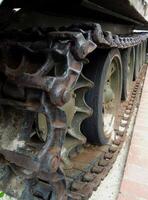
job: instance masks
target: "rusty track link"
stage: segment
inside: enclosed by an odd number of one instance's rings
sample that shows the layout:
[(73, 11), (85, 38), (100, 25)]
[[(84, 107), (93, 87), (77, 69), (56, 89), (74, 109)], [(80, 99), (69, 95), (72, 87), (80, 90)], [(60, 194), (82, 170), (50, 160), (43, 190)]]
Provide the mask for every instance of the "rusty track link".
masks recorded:
[[(88, 145), (85, 146), (84, 152), (80, 153), (77, 158), (73, 159), (74, 165), (74, 169), (69, 172), (67, 170), (67, 178), (69, 182), (69, 188), (72, 192), (69, 192), (69, 199), (72, 200), (87, 200), (91, 196), (93, 191), (97, 189), (103, 179), (107, 176), (115, 161), (121, 149), (126, 137), (126, 134), (132, 115), (134, 109), (137, 104), (137, 100), (139, 97), (141, 93), (142, 88), (147, 67), (146, 64), (145, 66), (142, 70), (137, 80), (133, 83), (133, 88), (129, 97), (128, 100), (121, 105), (120, 112), (118, 128), (116, 128), (116, 137), (112, 144), (99, 147), (98, 146)], [(95, 152), (96, 151), (99, 153), (95, 154)], [(89, 156), (89, 154), (91, 156), (91, 160)], [(87, 163), (90, 162), (89, 164)]]
[[(143, 41), (147, 40), (147, 34), (122, 37), (117, 35), (113, 35), (109, 32), (103, 32), (99, 24), (92, 23), (86, 24), (73, 25), (69, 27), (63, 27), (58, 30), (49, 29), (23, 30), (12, 30), (0, 32), (0, 46), (1, 54), (0, 73), (4, 75), (4, 81), (0, 85), (1, 96), (0, 97), (0, 103), (3, 107), (8, 106), (24, 112), (24, 115), (20, 112), (16, 121), (21, 121), (18, 125), (22, 126), (13, 142), (17, 142), (17, 148), (7, 145), (2, 146), (0, 150), (1, 158), (1, 162), (7, 169), (1, 169), (5, 172), (0, 181), (0, 187), (9, 194), (16, 197), (21, 200), (36, 200), (41, 199), (45, 200), (52, 199), (67, 199), (66, 188), (66, 180), (69, 191), (68, 199), (88, 199), (92, 192), (100, 183), (102, 179), (106, 176), (113, 164), (123, 143), (129, 120), (136, 101), (137, 91), (140, 86), (140, 81), (144, 74), (145, 68), (143, 68), (141, 73), (135, 84), (131, 95), (127, 102), (122, 105), (121, 110), (123, 114), (120, 117), (120, 124), (116, 130), (116, 137), (112, 144), (100, 147), (86, 144), (83, 152), (72, 158), (73, 166), (72, 170), (65, 170), (66, 178), (60, 168), (61, 153), (66, 134), (66, 117), (62, 108), (69, 100), (71, 95), (71, 91), (76, 85), (82, 71), (83, 66), (88, 63), (87, 55), (94, 51), (97, 48), (117, 48), (124, 49), (139, 44)], [(45, 114), (48, 125), (47, 141), (40, 143), (30, 139), (34, 133), (32, 131), (33, 121), (37, 113)], [(6, 178), (10, 185), (13, 178), (16, 182), (15, 191), (10, 192), (10, 188), (5, 183)], [(52, 69), (57, 67), (63, 67), (63, 73), (59, 75), (54, 75)], [(86, 150), (90, 157), (89, 161), (84, 159)], [(19, 56), (14, 54), (10, 55), (10, 51), (19, 53)], [(80, 156), (83, 162), (78, 163)], [(15, 58), (21, 56), (17, 61), (11, 57)], [(5, 122), (5, 131), (8, 128)], [(37, 58), (38, 63), (34, 63)], [(21, 116), (23, 120), (18, 120)], [(21, 188), (22, 194), (19, 193)], [(6, 61), (9, 57), (9, 62)]]

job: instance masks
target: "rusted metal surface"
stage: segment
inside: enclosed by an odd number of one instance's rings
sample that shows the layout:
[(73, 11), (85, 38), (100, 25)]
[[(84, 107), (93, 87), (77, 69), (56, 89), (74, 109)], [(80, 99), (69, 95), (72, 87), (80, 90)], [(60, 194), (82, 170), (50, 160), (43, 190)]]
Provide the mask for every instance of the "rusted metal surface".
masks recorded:
[[(39, 29), (35, 30), (15, 30), (10, 38), (10, 31), (0, 32), (0, 61), (0, 101), (1, 107), (0, 138), (1, 170), (0, 188), (20, 200), (33, 199), (55, 199), (60, 200), (69, 198), (76, 199), (86, 199), (91, 195), (92, 191), (106, 175), (114, 162), (123, 140), (119, 130), (113, 145), (107, 145), (100, 150), (100, 147), (90, 147), (99, 155), (95, 155), (93, 159), (88, 159), (92, 162), (87, 164), (85, 159), (81, 154), (81, 149), (79, 145), (76, 151), (80, 153), (81, 161), (80, 165), (73, 157), (73, 167), (70, 172), (65, 170), (68, 178), (68, 183), (66, 186), (66, 180), (60, 166), (62, 150), (68, 128), (66, 116), (63, 106), (69, 102), (73, 91), (81, 86), (86, 87), (88, 83), (81, 73), (84, 64), (88, 62), (87, 55), (92, 52), (97, 48), (127, 48), (138, 44), (147, 39), (147, 35), (137, 35), (125, 37), (114, 36), (109, 32), (103, 32), (99, 24), (83, 24), (62, 28), (58, 31), (52, 31)], [(39, 112), (45, 116), (47, 123), (47, 138), (43, 141), (37, 136), (39, 132), (37, 125), (36, 125)], [(133, 92), (133, 98), (126, 108), (131, 113), (134, 98), (137, 94)], [(67, 197), (66, 187), (71, 188), (73, 192)], [(77, 184), (72, 181), (76, 179), (77, 176), (78, 186), (83, 182), (82, 186), (79, 191)], [(89, 151), (86, 147), (84, 151)], [(79, 82), (80, 78), (84, 81)], [(83, 95), (78, 97), (84, 97), (84, 90)], [(83, 84), (85, 80), (87, 84)], [(57, 71), (61, 73), (56, 74)], [(93, 180), (92, 184), (89, 183)]]
[[(76, 157), (73, 161), (75, 168), (74, 166), (73, 173), (71, 170), (70, 174), (72, 175), (71, 180), (69, 184), (69, 195), (70, 199), (74, 200), (81, 199), (79, 200), (87, 199), (89, 198), (93, 191), (94, 190), (98, 187), (101, 181), (102, 180), (106, 177), (113, 165), (116, 159), (124, 141), (126, 136), (126, 134), (130, 120), (132, 116), (133, 110), (137, 104), (137, 100), (138, 100), (141, 93), (143, 82), (146, 70), (147, 66), (142, 70), (140, 75), (134, 84), (130, 95), (128, 101), (127, 99), (126, 106), (122, 104), (120, 112), (121, 114), (119, 118), (119, 122), (118, 127), (116, 130), (116, 138), (113, 143), (113, 144), (108, 146), (108, 145), (102, 147), (104, 149), (99, 149), (100, 147), (88, 146), (85, 147), (84, 152), (83, 152)], [(127, 122), (124, 126), (124, 130), (120, 130), (123, 120)], [(80, 171), (78, 175), (78, 173), (74, 175), (74, 170), (75, 172), (78, 168)], [(125, 113), (129, 117), (125, 119)], [(92, 155), (96, 152), (95, 151), (99, 154), (97, 155)], [(68, 172), (67, 173), (67, 178), (70, 176)], [(89, 154), (91, 155), (91, 159), (89, 158)], [(129, 110), (129, 106), (130, 104), (130, 108)]]
[[(74, 88), (80, 75), (83, 65), (83, 59), (96, 48), (96, 44), (90, 40), (86, 40), (84, 36), (80, 33), (70, 32), (50, 32), (46, 34), (46, 40), (43, 50), (40, 44), (37, 50), (35, 42), (26, 41), (26, 36), (24, 41), (19, 40), (23, 32), (15, 35), (16, 39), (11, 41), (8, 39), (2, 39), (0, 48), (2, 53), (0, 70), (1, 74), (6, 79), (2, 83), (1, 90), (3, 94), (0, 99), (1, 105), (13, 106), (14, 108), (25, 110), (21, 126), (21, 129), (10, 142), (10, 145), (1, 148), (0, 153), (9, 164), (10, 166), (9, 173), (13, 172), (20, 177), (26, 177), (26, 181), (23, 186), (22, 186), (24, 190), (19, 195), (16, 187), (16, 194), (10, 193), (20, 199), (30, 199), (30, 196), (38, 196), (43, 199), (46, 199), (53, 195), (57, 199), (61, 199), (66, 198), (66, 184), (63, 173), (59, 170), (61, 152), (67, 128), (66, 125), (66, 117), (64, 111), (60, 108), (69, 101), (72, 87)], [(35, 121), (36, 113), (43, 113), (46, 117), (48, 127), (48, 133), (46, 142), (32, 141), (33, 128)], [(33, 187), (29, 180), (35, 180), (39, 179), (48, 183), (52, 187), (52, 195), (51, 194), (51, 190), (49, 187), (49, 195), (45, 198), (44, 192), (40, 191), (33, 194), (31, 188)], [(50, 73), (53, 68), (55, 71), (55, 66), (58, 68), (62, 67), (62, 74), (58, 76)], [(13, 85), (17, 92), (13, 92), (11, 89), (11, 85)], [(15, 57), (14, 52), (15, 50), (20, 58)], [(19, 99), (18, 97), (19, 92), (23, 98)], [(39, 57), (39, 62), (35, 63), (37, 57)], [(11, 178), (7, 178), (7, 182), (11, 181)], [(37, 186), (38, 189), (42, 190), (42, 187)], [(28, 187), (28, 192), (26, 193), (26, 187)], [(24, 191), (27, 195), (23, 196)], [(54, 194), (54, 190), (58, 191)], [(4, 190), (8, 190), (5, 187)]]

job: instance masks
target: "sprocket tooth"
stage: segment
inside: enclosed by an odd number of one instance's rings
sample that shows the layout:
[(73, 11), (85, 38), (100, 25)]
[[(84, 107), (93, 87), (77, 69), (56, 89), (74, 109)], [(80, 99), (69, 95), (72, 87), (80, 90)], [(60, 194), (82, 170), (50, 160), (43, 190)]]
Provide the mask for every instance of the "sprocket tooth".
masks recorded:
[(79, 79), (75, 87), (74, 86), (74, 90), (76, 90), (82, 88), (92, 88), (94, 85), (94, 83), (90, 80), (87, 78), (81, 73), (79, 77)]
[(69, 134), (83, 143), (87, 142), (86, 141), (86, 137), (82, 134), (81, 129), (82, 128), (80, 128), (83, 121), (85, 119), (88, 117), (85, 113), (77, 112), (76, 112), (72, 121), (72, 125), (71, 126), (72, 128), (68, 130), (68, 132)]
[(89, 110), (85, 108), (76, 107), (76, 112), (80, 112), (84, 113), (88, 116), (91, 116), (93, 112), (91, 108)]
[(74, 129), (68, 129), (68, 134), (73, 137), (73, 138), (78, 140), (80, 144), (81, 142), (83, 145), (86, 141), (85, 135), (84, 137), (80, 131), (76, 132), (76, 130)]
[(80, 146), (80, 141), (77, 141), (79, 140), (72, 138), (74, 137), (68, 136), (67, 136), (64, 143), (64, 146), (61, 153), (61, 157), (63, 162), (62, 163), (62, 164), (65, 170), (66, 169), (71, 169), (73, 166), (70, 160), (69, 156), (72, 150), (75, 149), (79, 144)]
[(92, 114), (92, 108), (88, 106), (86, 102), (85, 101), (85, 95), (88, 90), (88, 88), (83, 88), (76, 90), (75, 93), (77, 97), (76, 100), (75, 104), (76, 102), (76, 111), (79, 112), (83, 112), (87, 114), (87, 116), (91, 116)]
[(85, 144), (87, 139), (81, 131), (81, 125), (84, 120), (92, 114), (92, 109), (86, 104), (85, 99), (85, 95), (89, 88), (93, 87), (93, 83), (88, 79), (81, 73), (78, 80), (76, 85), (73, 89), (71, 93), (71, 98), (68, 103), (65, 104), (62, 108), (62, 110), (66, 113), (67, 119), (67, 134), (65, 140), (64, 146), (62, 150), (62, 154), (61, 155), (64, 167), (65, 168), (71, 168), (72, 166), (69, 156), (71, 152), (76, 151), (77, 147), (80, 145), (81, 145)]

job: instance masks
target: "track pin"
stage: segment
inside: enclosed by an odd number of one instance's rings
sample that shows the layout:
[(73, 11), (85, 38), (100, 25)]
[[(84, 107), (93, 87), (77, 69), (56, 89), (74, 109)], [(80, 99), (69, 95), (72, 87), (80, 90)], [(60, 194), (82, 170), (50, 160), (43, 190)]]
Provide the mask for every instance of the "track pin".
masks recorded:
[(88, 172), (88, 173), (85, 174), (83, 178), (84, 183), (85, 182), (89, 182), (93, 181), (94, 177), (93, 174), (92, 174)]
[(112, 159), (113, 155), (113, 154), (108, 152), (106, 154), (105, 152), (104, 158), (106, 159), (110, 159), (108, 160)]
[(118, 147), (114, 145), (112, 145), (111, 147), (110, 145), (109, 152), (114, 153), (117, 151)]
[(129, 109), (128, 108), (125, 112), (127, 115), (131, 113), (131, 110)]
[(113, 143), (118, 146), (121, 144), (122, 140), (120, 136), (116, 136), (115, 141), (114, 139)]
[(132, 109), (132, 105), (129, 104), (127, 108), (129, 108), (125, 111), (130, 110)]
[(102, 172), (104, 168), (101, 166), (94, 166), (91, 170), (92, 173), (94, 173), (98, 174)]
[(72, 191), (77, 191), (82, 189), (83, 187), (83, 182), (79, 181), (76, 181), (75, 183), (74, 181), (71, 187)]
[(129, 119), (130, 115), (126, 114), (123, 115), (123, 120), (127, 120), (126, 121)]
[[(126, 127), (127, 123), (127, 121), (125, 120), (121, 120), (120, 125), (122, 127)], [(121, 130), (121, 132), (122, 132), (122, 131)]]
[(125, 127), (122, 127), (120, 124), (119, 128), (119, 132), (124, 132), (125, 131)]

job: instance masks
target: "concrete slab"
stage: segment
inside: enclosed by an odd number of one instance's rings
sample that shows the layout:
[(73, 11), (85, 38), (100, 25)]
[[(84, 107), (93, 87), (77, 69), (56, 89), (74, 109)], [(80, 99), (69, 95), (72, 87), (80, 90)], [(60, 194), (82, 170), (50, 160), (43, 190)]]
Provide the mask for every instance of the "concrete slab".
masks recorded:
[(147, 154), (148, 150), (148, 84), (148, 71), (147, 71), (145, 83), (143, 89), (141, 100), (137, 116), (136, 123), (134, 127), (134, 129), (133, 136), (129, 153), (126, 166), (124, 175), (119, 195), (118, 200), (147, 200), (148, 198), (148, 158)]

